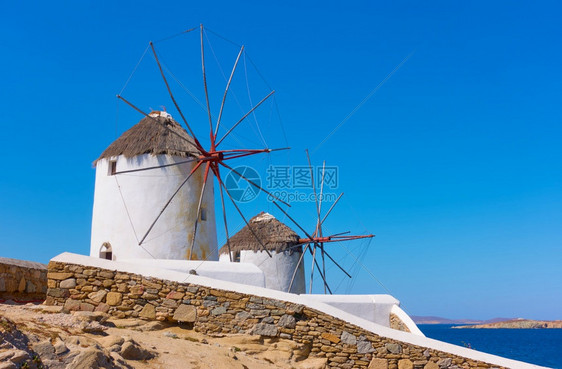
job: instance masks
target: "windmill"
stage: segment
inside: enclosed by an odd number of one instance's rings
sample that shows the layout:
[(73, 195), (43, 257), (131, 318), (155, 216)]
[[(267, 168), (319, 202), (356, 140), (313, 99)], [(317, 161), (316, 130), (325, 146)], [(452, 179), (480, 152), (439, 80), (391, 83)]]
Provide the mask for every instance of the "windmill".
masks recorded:
[[(325, 161), (323, 162), (322, 173), (320, 184), (320, 194), (317, 193), (312, 166), (308, 150), (306, 150), (307, 159), (314, 193), (316, 210), (315, 214), (316, 218), (316, 224), (313, 232), (308, 232), (275, 201), (272, 202), (303, 232), (306, 237), (299, 239), (298, 244), (294, 246), (296, 248), (304, 246), (300, 259), (294, 271), (289, 288), (290, 291), (298, 269), (307, 251), (308, 251), (312, 258), (309, 285), (309, 294), (312, 290), (315, 267), (323, 281), (324, 293), (333, 293), (327, 282), (326, 275), (326, 257), (348, 277), (352, 277), (325, 249), (325, 244), (342, 242), (370, 238), (375, 236), (371, 234), (367, 235), (349, 235), (350, 231), (327, 235), (323, 232), (323, 225), (330, 214), (343, 195), (343, 193), (340, 194), (330, 207), (326, 213), (322, 216), (322, 212), (325, 172)], [(319, 250), (321, 258), (321, 265), (318, 263), (317, 256)]]
[[(205, 58), (204, 27), (201, 25), (181, 33), (188, 33), (199, 29), (202, 78), (205, 95), (205, 104), (209, 127), (209, 146), (205, 147), (188, 122), (173, 93), (167, 78), (164, 67), (160, 60), (154, 43), (150, 42), (149, 47), (158, 66), (159, 71), (167, 91), (187, 131), (183, 134), (167, 114), (156, 114), (144, 111), (120, 93), (116, 97), (141, 114), (154, 125), (161, 126), (160, 131), (165, 130), (167, 135), (177, 140), (186, 142), (193, 148), (192, 152), (186, 153), (189, 158), (175, 162), (123, 170), (114, 167), (109, 169), (116, 178), (121, 175), (191, 164), (191, 168), (166, 201), (162, 203), (158, 212), (153, 215), (153, 220), (138, 239), (138, 245), (142, 247), (146, 243), (147, 239), (174, 199), (182, 189), (202, 172), (202, 181), (194, 216), (193, 230), (188, 249), (187, 258), (192, 259), (200, 220), (204, 217), (202, 211), (202, 206), (206, 187), (211, 187), (215, 177), (219, 185), (224, 227), (228, 243), (229, 235), (225, 204), (225, 198), (229, 198), (232, 204), (247, 226), (249, 223), (225, 184), (221, 175), (221, 169), (228, 169), (244, 180), (258, 191), (263, 192), (288, 206), (289, 204), (279, 199), (254, 181), (226, 163), (232, 160), (287, 149), (289, 148), (229, 149), (222, 149), (221, 145), (241, 123), (274, 94), (273, 89), (254, 105), (227, 129), (222, 121), (225, 104), (238, 64), (244, 52), (244, 46), (241, 46), (225, 86), (217, 119), (213, 119), (208, 91)], [(257, 235), (252, 232), (257, 241), (263, 246)], [(226, 132), (219, 136), (221, 129)]]

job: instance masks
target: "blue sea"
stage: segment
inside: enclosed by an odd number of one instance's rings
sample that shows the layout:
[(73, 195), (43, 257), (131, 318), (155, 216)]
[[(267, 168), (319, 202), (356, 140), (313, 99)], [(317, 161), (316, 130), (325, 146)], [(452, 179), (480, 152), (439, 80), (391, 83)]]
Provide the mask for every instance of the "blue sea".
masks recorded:
[(530, 363), (558, 369), (562, 369), (562, 329), (453, 329), (451, 325), (442, 324), (430, 325), (419, 324), (419, 328), (427, 337), (461, 346), (468, 347), (476, 350)]

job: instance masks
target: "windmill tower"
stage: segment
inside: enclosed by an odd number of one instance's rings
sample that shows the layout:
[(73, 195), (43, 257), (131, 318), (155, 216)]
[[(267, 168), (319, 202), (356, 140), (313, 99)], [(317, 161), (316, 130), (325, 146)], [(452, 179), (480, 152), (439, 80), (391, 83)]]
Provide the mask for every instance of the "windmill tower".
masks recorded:
[[(199, 168), (193, 172), (199, 152), (192, 137), (166, 112), (153, 111), (110, 145), (95, 162), (96, 173), (90, 256), (115, 260), (135, 258), (192, 260), (218, 260), (217, 249), (213, 186), (212, 180), (203, 187), (203, 168)], [(197, 238), (193, 241), (195, 222), (198, 218)], [(189, 185), (183, 185), (186, 178), (190, 178)]]
[[(256, 265), (264, 272), (266, 288), (300, 294), (305, 292), (305, 286), (304, 265), (300, 262), (303, 250), (299, 243), (299, 236), (290, 228), (268, 213), (262, 212), (249, 220), (249, 224), (229, 239), (229, 245), (225, 244), (219, 251), (219, 262), (231, 262), (251, 263)], [(292, 283), (293, 274), (295, 277)]]

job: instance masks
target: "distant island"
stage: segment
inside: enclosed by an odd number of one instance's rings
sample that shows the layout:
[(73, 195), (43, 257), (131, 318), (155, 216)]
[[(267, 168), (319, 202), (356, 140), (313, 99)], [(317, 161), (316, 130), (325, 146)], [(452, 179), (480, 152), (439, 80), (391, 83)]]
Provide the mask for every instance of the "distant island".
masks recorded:
[(439, 317), (431, 316), (410, 316), (416, 324), (473, 324), (471, 325), (492, 323), (515, 320), (513, 318), (496, 318), (488, 320), (463, 319), (451, 319)]
[(562, 320), (549, 321), (543, 320), (534, 320), (519, 318), (496, 318), (488, 320), (462, 319), (453, 319), (431, 316), (412, 316), (413, 321), (417, 324), (446, 324), (455, 325), (451, 328), (495, 329), (503, 328), (506, 329), (562, 329)]
[(562, 329), (562, 320), (550, 321), (535, 320), (521, 319), (513, 319), (511, 320), (496, 322), (467, 325), (454, 326), (451, 328), (460, 328), (487, 329), (498, 329), (502, 328), (507, 329)]

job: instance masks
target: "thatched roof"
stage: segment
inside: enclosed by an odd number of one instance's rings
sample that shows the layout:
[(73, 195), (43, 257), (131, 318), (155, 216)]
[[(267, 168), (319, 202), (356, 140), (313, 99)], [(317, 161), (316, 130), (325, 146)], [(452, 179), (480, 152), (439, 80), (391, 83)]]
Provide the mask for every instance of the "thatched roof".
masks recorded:
[[(267, 250), (274, 251), (280, 253), (289, 248), (298, 244), (299, 236), (290, 228), (268, 213), (262, 212), (255, 216), (248, 222), (254, 232), (261, 241)], [(250, 230), (247, 225), (230, 238), (230, 245), (231, 251), (253, 250), (254, 252), (263, 251), (262, 247)], [(228, 254), (228, 246), (226, 243), (219, 251), (220, 254)], [(303, 251), (298, 246), (292, 251)]]
[(155, 155), (162, 154), (184, 157), (199, 155), (193, 139), (180, 124), (173, 120), (169, 114), (155, 111), (125, 132), (104, 151), (94, 163), (101, 159), (123, 155), (126, 157), (132, 157), (144, 154), (151, 154)]

